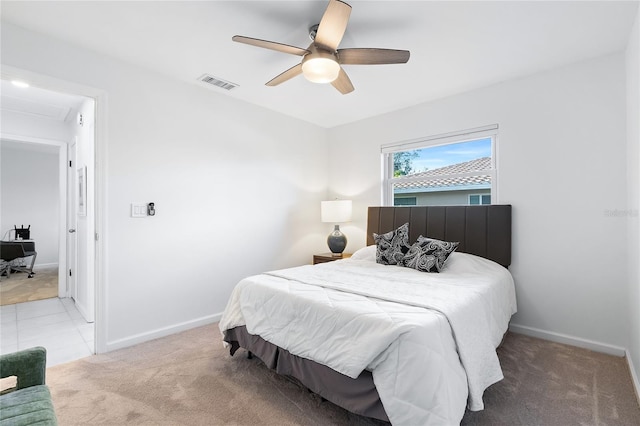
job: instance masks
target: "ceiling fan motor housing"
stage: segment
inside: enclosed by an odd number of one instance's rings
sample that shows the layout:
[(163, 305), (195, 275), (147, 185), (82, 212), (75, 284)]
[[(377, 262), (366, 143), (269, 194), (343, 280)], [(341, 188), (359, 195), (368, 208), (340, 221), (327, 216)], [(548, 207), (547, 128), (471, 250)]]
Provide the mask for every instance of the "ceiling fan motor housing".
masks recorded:
[(309, 38), (313, 41), (315, 41), (316, 34), (319, 27), (319, 24), (315, 24), (309, 28)]

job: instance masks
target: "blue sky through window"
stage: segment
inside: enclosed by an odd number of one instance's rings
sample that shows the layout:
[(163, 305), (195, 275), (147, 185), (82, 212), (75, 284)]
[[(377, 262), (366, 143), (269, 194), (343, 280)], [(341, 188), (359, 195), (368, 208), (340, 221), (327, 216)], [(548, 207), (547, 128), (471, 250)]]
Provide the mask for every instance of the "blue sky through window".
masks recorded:
[(427, 170), (431, 170), (480, 158), (492, 156), (491, 147), (491, 138), (486, 138), (464, 142), (431, 147), (413, 150), (418, 153), (418, 157), (412, 160), (412, 173), (418, 173)]

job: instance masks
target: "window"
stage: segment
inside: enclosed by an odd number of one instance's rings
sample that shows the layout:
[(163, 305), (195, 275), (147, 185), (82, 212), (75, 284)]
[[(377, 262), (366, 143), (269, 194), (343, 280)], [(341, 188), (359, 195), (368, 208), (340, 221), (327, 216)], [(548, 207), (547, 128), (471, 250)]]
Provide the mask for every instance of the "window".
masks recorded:
[(468, 204), (471, 205), (487, 205), (491, 204), (491, 195), (489, 194), (472, 194), (470, 195), (469, 196), (469, 200)]
[(403, 197), (398, 196), (394, 197), (394, 206), (405, 206), (410, 205), (414, 206), (417, 205), (417, 198), (415, 197)]
[(497, 125), (431, 137), (418, 140), (386, 145), (382, 147), (384, 165), (383, 188), (383, 205), (478, 205), (491, 204), (492, 196), (495, 200), (496, 188), (495, 146), (497, 135)]

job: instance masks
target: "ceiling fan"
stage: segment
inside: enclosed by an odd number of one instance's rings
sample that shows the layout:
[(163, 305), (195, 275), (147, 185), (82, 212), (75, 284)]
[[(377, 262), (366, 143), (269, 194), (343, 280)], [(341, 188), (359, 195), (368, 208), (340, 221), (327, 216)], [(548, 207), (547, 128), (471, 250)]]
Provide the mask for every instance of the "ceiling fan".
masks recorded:
[(310, 37), (313, 41), (307, 49), (271, 41), (236, 35), (232, 37), (233, 41), (273, 50), (302, 57), (302, 62), (285, 71), (266, 83), (267, 86), (276, 86), (296, 76), (302, 74), (310, 81), (318, 83), (330, 83), (343, 94), (347, 94), (353, 91), (354, 87), (341, 65), (366, 65), (407, 63), (411, 53), (406, 50), (383, 49), (377, 48), (357, 48), (337, 49), (344, 35), (351, 12), (351, 6), (339, 0), (330, 0), (326, 10), (319, 24), (310, 28)]

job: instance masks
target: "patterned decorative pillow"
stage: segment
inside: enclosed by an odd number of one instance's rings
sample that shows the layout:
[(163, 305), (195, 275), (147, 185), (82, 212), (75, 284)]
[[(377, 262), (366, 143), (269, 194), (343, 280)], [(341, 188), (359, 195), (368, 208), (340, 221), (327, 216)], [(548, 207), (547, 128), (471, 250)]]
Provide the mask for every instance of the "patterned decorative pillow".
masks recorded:
[(447, 242), (419, 236), (416, 242), (411, 247), (399, 264), (406, 267), (410, 267), (423, 272), (440, 272), (443, 268), (448, 257), (458, 246), (460, 242)]
[(395, 265), (400, 263), (410, 248), (409, 241), (409, 224), (405, 222), (405, 224), (392, 231), (380, 235), (375, 233), (373, 235), (377, 246), (376, 253), (376, 262), (385, 265)]

